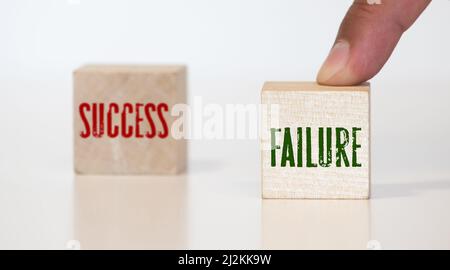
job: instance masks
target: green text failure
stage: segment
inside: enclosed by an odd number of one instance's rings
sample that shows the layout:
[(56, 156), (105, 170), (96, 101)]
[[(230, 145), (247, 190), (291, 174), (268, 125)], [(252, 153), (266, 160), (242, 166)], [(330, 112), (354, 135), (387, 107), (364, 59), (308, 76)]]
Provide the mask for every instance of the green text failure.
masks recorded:
[[(318, 143), (313, 145), (312, 140), (311, 128), (307, 126), (304, 130), (301, 126), (297, 128), (297, 143), (294, 147), (291, 132), (291, 128), (286, 127), (283, 132), (281, 128), (270, 128), (271, 144), (271, 166), (275, 167), (279, 166), (284, 167), (329, 167), (333, 165), (337, 167), (359, 167), (363, 166), (357, 161), (357, 151), (362, 147), (358, 142), (358, 133), (362, 128), (353, 127), (350, 132), (346, 128), (338, 127), (334, 128), (328, 127), (322, 127), (318, 128)], [(276, 137), (281, 135), (282, 132), (284, 134), (283, 138), (283, 142), (281, 146), (276, 144)], [(317, 159), (313, 160), (312, 151), (313, 147), (318, 147), (318, 155)], [(277, 150), (281, 150), (281, 159), (277, 163), (277, 158), (279, 154)], [(303, 153), (303, 144), (305, 144), (306, 154)]]

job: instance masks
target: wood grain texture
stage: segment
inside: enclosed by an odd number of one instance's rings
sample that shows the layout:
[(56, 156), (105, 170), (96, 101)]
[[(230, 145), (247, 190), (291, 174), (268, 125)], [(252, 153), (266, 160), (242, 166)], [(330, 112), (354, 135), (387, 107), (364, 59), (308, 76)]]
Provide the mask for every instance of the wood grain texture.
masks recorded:
[[(304, 82), (269, 82), (264, 85), (261, 96), (263, 105), (269, 105), (277, 104), (279, 108), (277, 117), (269, 109), (263, 117), (269, 122), (264, 125), (269, 128), (282, 128), (289, 127), (294, 131), (299, 127), (310, 127), (312, 131), (312, 157), (318, 157), (318, 149), (317, 145), (318, 137), (317, 131), (319, 127), (342, 127), (351, 130), (353, 126), (362, 128), (358, 135), (358, 143), (362, 146), (358, 151), (358, 160), (362, 167), (337, 167), (334, 163), (329, 167), (291, 167), (271, 166), (271, 149), (263, 146), (270, 145), (270, 138), (262, 138), (261, 144), (262, 180), (262, 198), (316, 199), (369, 199), (370, 183), (370, 88), (368, 84), (359, 86), (347, 87), (338, 87), (320, 86), (314, 83)], [(297, 145), (297, 136), (292, 136), (293, 144)], [(302, 147), (303, 154), (307, 151), (303, 142)], [(274, 123), (269, 121), (273, 118), (278, 118)], [(333, 149), (336, 144), (333, 138)], [(278, 155), (282, 150), (277, 150)], [(278, 145), (283, 144), (279, 140)]]
[[(183, 171), (186, 166), (186, 140), (175, 140), (170, 134), (167, 138), (125, 138), (121, 136), (113, 138), (107, 136), (82, 138), (80, 134), (85, 128), (80, 116), (79, 107), (81, 103), (103, 103), (107, 104), (116, 103), (121, 106), (126, 103), (134, 104), (139, 103), (143, 104), (150, 103), (166, 103), (170, 110), (164, 113), (169, 129), (175, 118), (171, 116), (170, 111), (174, 104), (186, 103), (186, 68), (182, 66), (107, 66), (97, 65), (82, 67), (74, 72), (74, 163), (75, 171), (80, 174), (175, 174)], [(133, 123), (136, 115), (130, 114), (126, 119), (127, 123)], [(154, 118), (157, 130), (161, 130), (161, 123)], [(121, 122), (120, 116), (116, 116), (113, 120), (117, 125)], [(87, 121), (92, 122), (92, 114), (88, 114)], [(148, 123), (144, 122), (142, 129), (148, 128)]]

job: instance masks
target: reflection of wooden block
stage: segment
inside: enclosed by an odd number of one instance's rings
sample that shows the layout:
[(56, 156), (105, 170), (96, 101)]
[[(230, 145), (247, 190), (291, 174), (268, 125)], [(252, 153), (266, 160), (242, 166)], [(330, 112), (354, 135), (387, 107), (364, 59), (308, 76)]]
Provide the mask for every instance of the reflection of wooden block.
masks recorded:
[(75, 171), (84, 174), (173, 174), (184, 170), (186, 163), (186, 140), (176, 140), (171, 133), (171, 125), (175, 119), (170, 113), (172, 108), (175, 104), (186, 102), (186, 69), (182, 66), (86, 66), (74, 71), (74, 132), (75, 140), (74, 155)]
[(186, 201), (188, 192), (186, 175), (182, 174), (174, 176), (153, 176), (146, 175), (138, 176), (118, 175), (114, 176), (96, 175), (75, 175), (74, 196), (74, 238), (79, 241), (83, 250), (98, 249), (187, 249), (187, 235), (188, 213)]
[(262, 162), (262, 192), (263, 198), (348, 199), (369, 199), (370, 158), (369, 145), (370, 126), (369, 121), (369, 84), (350, 87), (338, 87), (320, 86), (314, 83), (290, 82), (269, 82), (264, 85), (262, 92), (262, 104), (268, 106), (263, 115)]
[(371, 238), (370, 209), (370, 202), (365, 200), (264, 200), (262, 204), (262, 237), (263, 249), (329, 249), (333, 250), (342, 249), (367, 249), (368, 242)]

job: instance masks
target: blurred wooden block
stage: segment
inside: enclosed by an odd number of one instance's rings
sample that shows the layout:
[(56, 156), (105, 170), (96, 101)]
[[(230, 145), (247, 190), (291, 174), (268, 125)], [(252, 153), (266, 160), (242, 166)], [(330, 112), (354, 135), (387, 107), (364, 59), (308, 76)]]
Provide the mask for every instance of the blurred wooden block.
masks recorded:
[(170, 113), (173, 106), (179, 103), (186, 103), (186, 68), (182, 66), (106, 66), (98, 65), (82, 67), (74, 72), (74, 163), (76, 172), (82, 174), (175, 174), (183, 171), (186, 166), (186, 141), (182, 139), (174, 139), (171, 133), (171, 126), (175, 119)]
[(347, 87), (338, 87), (320, 86), (315, 83), (303, 82), (267, 82), (262, 90), (263, 117), (263, 135), (261, 145), (262, 153), (262, 198), (317, 199), (368, 199), (370, 186), (370, 153), (369, 149), (370, 123), (370, 88), (369, 84)]

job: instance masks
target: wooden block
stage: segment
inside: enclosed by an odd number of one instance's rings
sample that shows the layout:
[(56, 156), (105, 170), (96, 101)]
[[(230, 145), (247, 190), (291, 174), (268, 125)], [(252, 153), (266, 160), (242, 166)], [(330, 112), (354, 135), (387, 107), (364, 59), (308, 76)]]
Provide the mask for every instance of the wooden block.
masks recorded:
[(358, 86), (340, 87), (321, 86), (310, 82), (266, 82), (262, 90), (263, 120), (262, 154), (262, 198), (317, 199), (368, 199), (370, 186), (370, 146), (369, 142), (370, 130), (370, 85), (366, 84)]
[(171, 135), (171, 126), (175, 119), (170, 113), (173, 106), (180, 103), (186, 103), (186, 68), (182, 66), (112, 66), (92, 65), (80, 68), (74, 72), (74, 163), (76, 172), (82, 174), (175, 174), (183, 171), (186, 166), (186, 140), (176, 139)]

